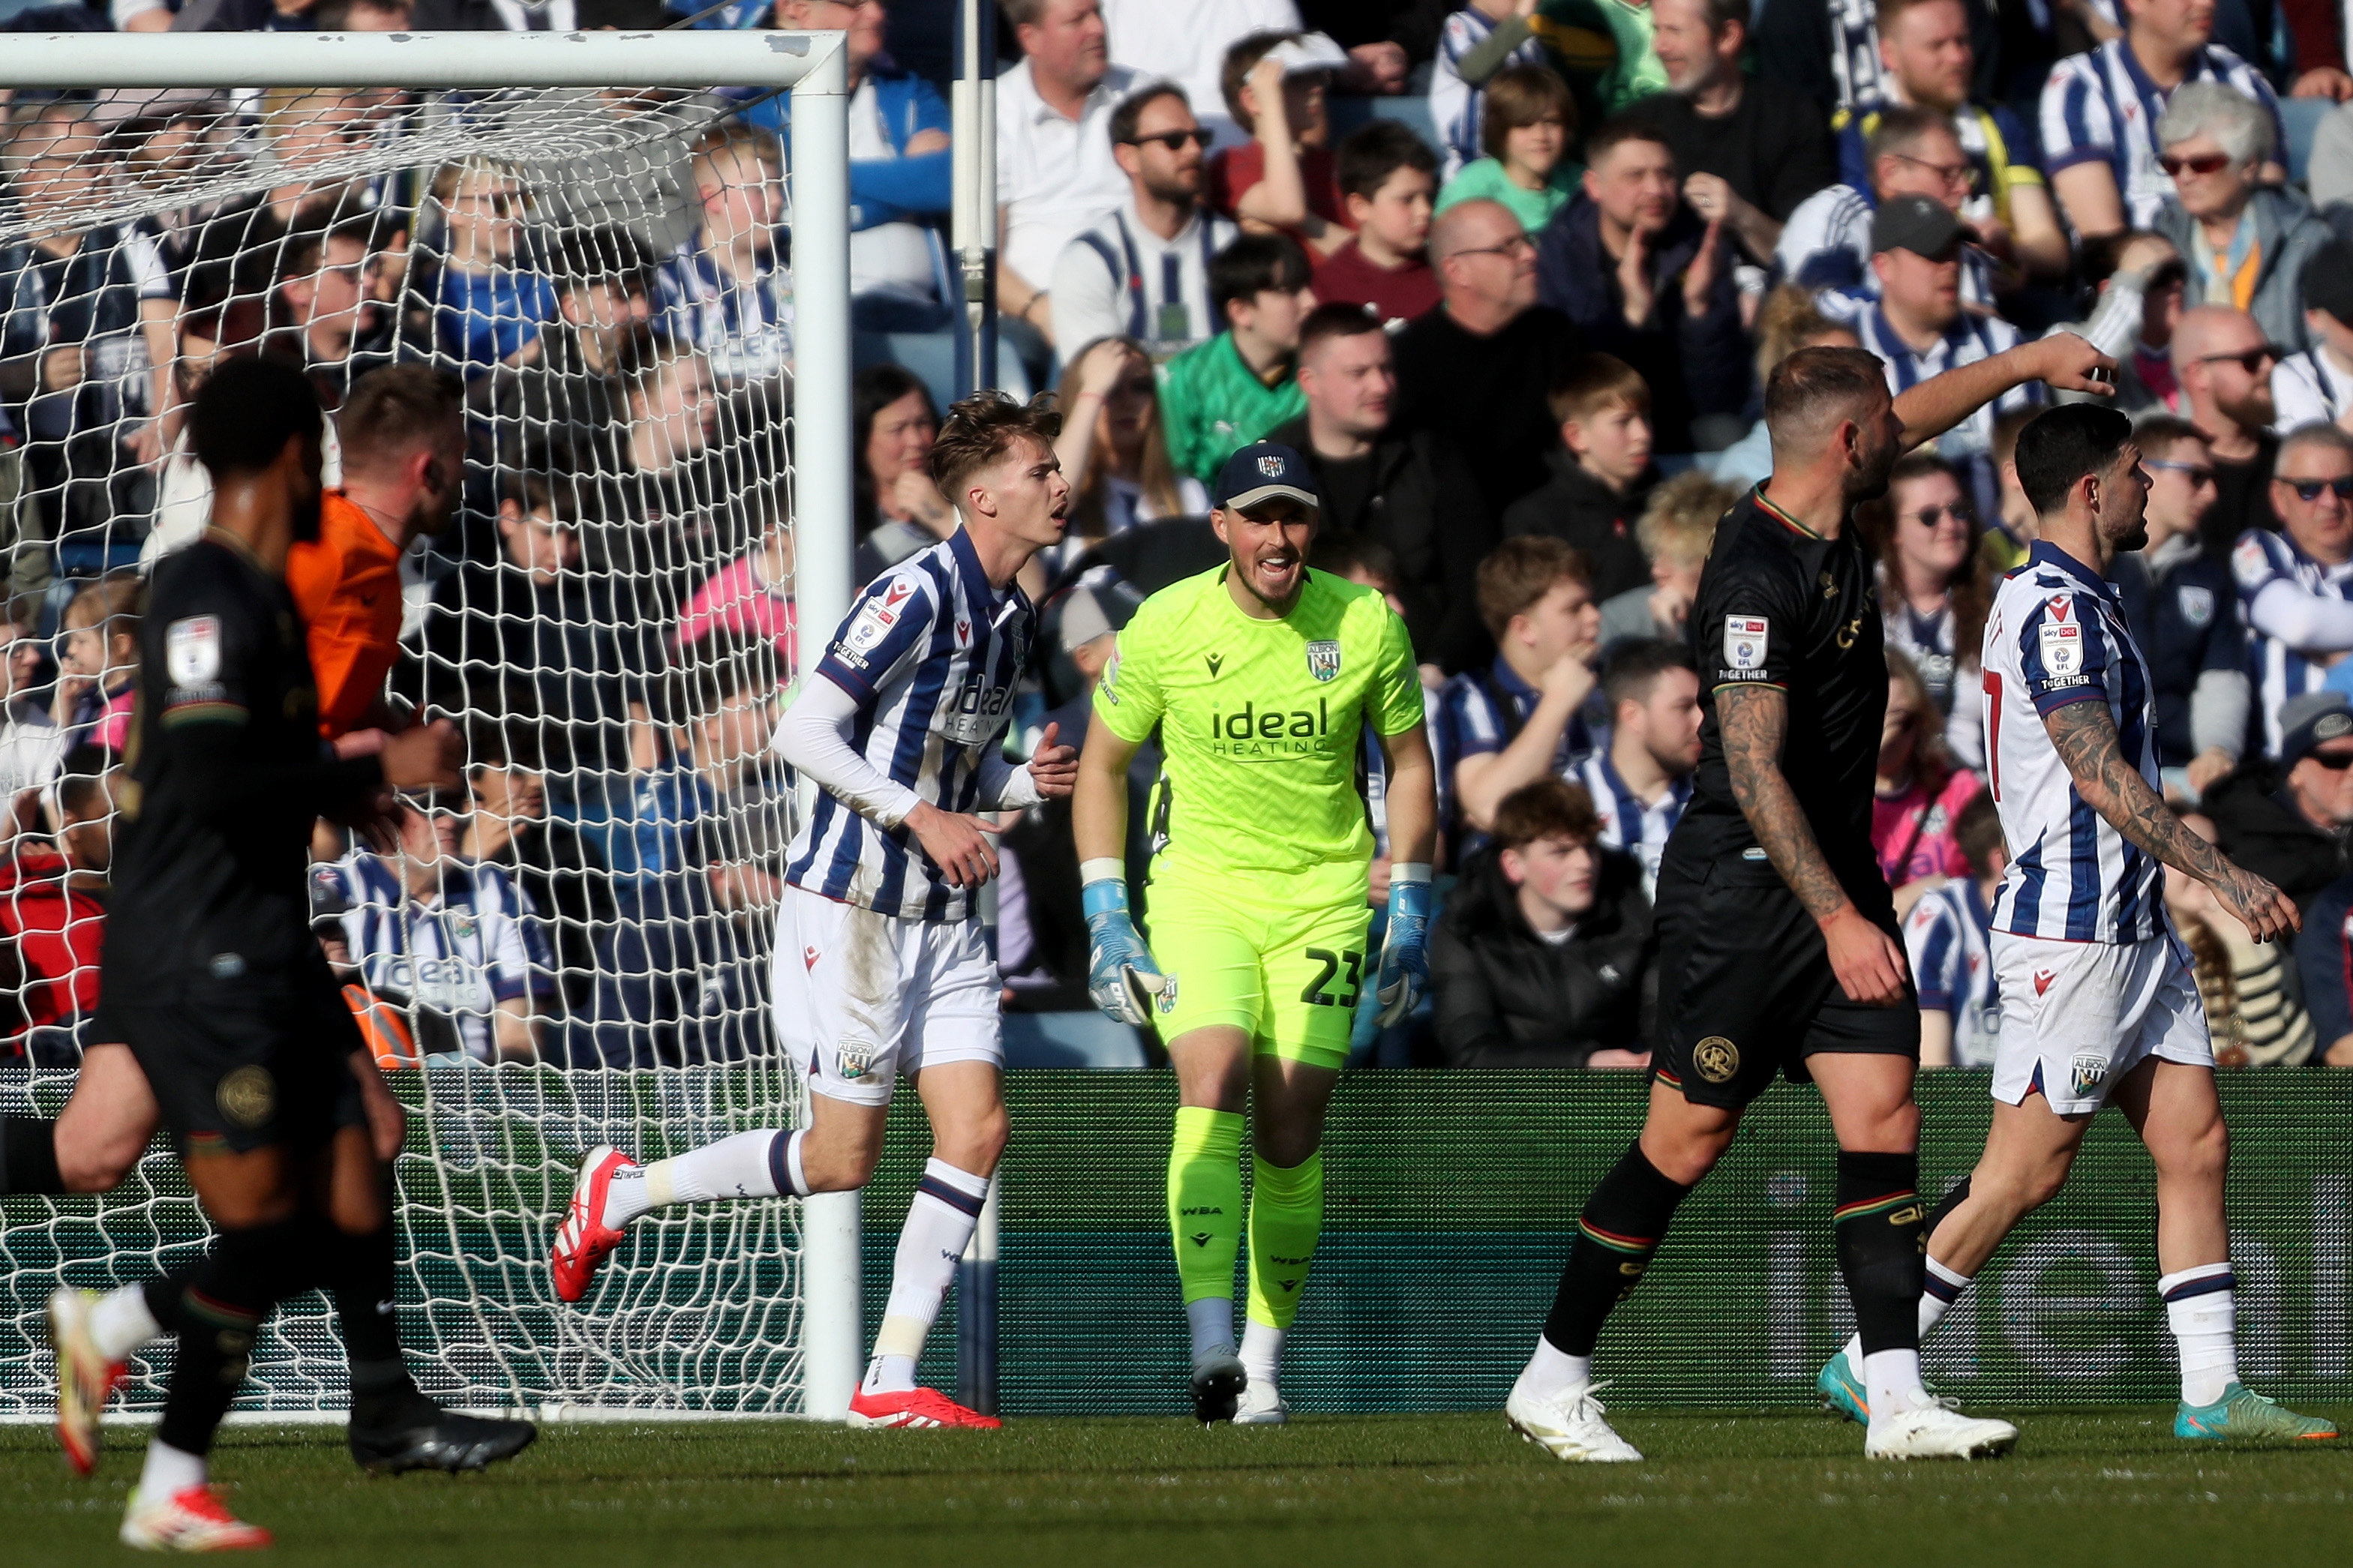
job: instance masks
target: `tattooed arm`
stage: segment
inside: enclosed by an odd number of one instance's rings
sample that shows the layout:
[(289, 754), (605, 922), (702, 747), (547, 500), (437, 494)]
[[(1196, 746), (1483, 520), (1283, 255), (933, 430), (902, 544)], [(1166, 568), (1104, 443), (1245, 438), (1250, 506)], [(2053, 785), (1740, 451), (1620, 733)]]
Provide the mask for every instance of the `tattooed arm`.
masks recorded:
[(1721, 685), (1714, 694), (1720, 731), (1734, 795), (1775, 869), (1822, 930), (1835, 975), (1849, 998), (1862, 1004), (1891, 1005), (1905, 1000), (1907, 963), (1901, 945), (1857, 910), (1824, 857), (1779, 763), (1788, 721), (1788, 693), (1776, 685)]
[(2203, 837), (2187, 828), (2122, 753), (2119, 737), (2105, 700), (2074, 700), (2044, 715), (2044, 726), (2083, 798), (2135, 846), (2209, 886), (2257, 942), (2269, 941), (2300, 929), (2300, 915), (2294, 902), (2268, 880), (2233, 864)]

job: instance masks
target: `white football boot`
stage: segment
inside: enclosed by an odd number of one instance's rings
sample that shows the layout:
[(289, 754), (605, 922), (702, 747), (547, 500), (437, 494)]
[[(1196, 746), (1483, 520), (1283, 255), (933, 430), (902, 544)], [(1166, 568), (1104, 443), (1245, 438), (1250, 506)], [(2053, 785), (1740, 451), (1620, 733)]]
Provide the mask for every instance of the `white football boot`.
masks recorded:
[(1640, 1462), (1642, 1455), (1611, 1428), (1595, 1392), (1606, 1384), (1591, 1381), (1573, 1386), (1546, 1399), (1528, 1391), (1524, 1380), (1514, 1385), (1504, 1408), (1508, 1424), (1526, 1439), (1565, 1462)]
[(1233, 1425), (1265, 1426), (1280, 1426), (1288, 1422), (1289, 1405), (1281, 1398), (1276, 1385), (1253, 1380), (1245, 1386), (1231, 1419)]
[(1969, 1416), (1941, 1403), (1917, 1408), (1883, 1412), (1874, 1411), (1869, 1423), (1865, 1447), (1865, 1458), (1897, 1459), (1931, 1458), (1968, 1459), (2006, 1454), (2017, 1440), (2017, 1429), (2009, 1423), (1996, 1419)]

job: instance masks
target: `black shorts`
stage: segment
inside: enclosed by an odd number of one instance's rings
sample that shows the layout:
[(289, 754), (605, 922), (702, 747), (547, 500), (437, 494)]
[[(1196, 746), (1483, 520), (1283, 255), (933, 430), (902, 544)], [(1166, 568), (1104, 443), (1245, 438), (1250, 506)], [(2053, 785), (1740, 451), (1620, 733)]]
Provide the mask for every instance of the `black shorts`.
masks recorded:
[(205, 974), (149, 984), (135, 999), (116, 997), (107, 1008), (107, 1022), (133, 1052), (155, 1096), (163, 1119), (186, 1153), (223, 1148), (240, 1153), (272, 1145), (305, 1152), (323, 1147), (344, 1127), (364, 1125), (364, 1110), (351, 1057), (364, 1045), (349, 1008), (323, 969), (314, 973), (223, 978)]
[[(1738, 1110), (1765, 1091), (1778, 1068), (1793, 1082), (1811, 1081), (1804, 1058), (1818, 1052), (1919, 1056), (1918, 1008), (1907, 977), (1907, 1000), (1895, 1007), (1866, 1006), (1849, 1001), (1835, 979), (1820, 930), (1767, 861), (1731, 858), (1693, 868), (1671, 860), (1661, 870), (1654, 914), (1662, 960), (1653, 1073), (1694, 1103)], [(1882, 910), (1873, 918), (1891, 937), (1902, 941), (1891, 910)]]

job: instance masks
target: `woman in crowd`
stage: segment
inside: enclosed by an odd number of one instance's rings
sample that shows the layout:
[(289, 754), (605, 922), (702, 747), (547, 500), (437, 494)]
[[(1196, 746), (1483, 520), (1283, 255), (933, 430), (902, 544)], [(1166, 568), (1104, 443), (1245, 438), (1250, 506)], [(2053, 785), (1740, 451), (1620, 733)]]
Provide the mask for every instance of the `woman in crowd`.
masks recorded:
[(868, 582), (893, 564), (954, 534), (957, 516), (929, 479), (928, 458), (938, 426), (938, 416), (923, 381), (902, 367), (884, 363), (859, 372), (852, 383), (853, 450), (856, 455), (854, 509), (860, 539), (854, 565), (859, 582)]
[(1039, 559), (1050, 582), (1093, 544), (1143, 522), (1164, 517), (1207, 514), (1209, 503), (1200, 481), (1176, 473), (1169, 458), (1151, 362), (1142, 345), (1129, 338), (1103, 338), (1092, 342), (1073, 358), (1060, 384), (1059, 402), (1065, 417), (1055, 448), (1071, 492), (1064, 542), (1041, 552)]
[(1905, 458), (1894, 468), (1885, 498), (1858, 510), (1857, 519), (1879, 563), (1880, 599), (1888, 647), (1905, 654), (1918, 671), (1941, 719), (1950, 715), (1965, 688), (1959, 672), (1964, 665), (1973, 669), (1992, 595), (1991, 571), (1978, 552), (1978, 524), (1961, 473), (1939, 457), (1924, 453)]
[(2301, 197), (2285, 189), (2258, 183), (2258, 171), (2274, 156), (2271, 114), (2254, 100), (2221, 82), (2190, 82), (2174, 93), (2157, 125), (2163, 165), (2178, 194), (2166, 199), (2154, 225), (2187, 261), (2185, 303), (2234, 306), (2251, 312), (2273, 343), (2302, 352), (2310, 346), (2300, 280), (2309, 257), (2331, 238), (2331, 230)]
[(1883, 873), (1894, 892), (1897, 914), (1905, 914), (1922, 894), (1954, 877), (1968, 875), (1968, 865), (1953, 832), (1958, 812), (1982, 787), (1975, 775), (1954, 765), (1947, 750), (1943, 723), (1918, 668), (1905, 654), (1891, 645), (1887, 652), (1889, 696), (1877, 763), (1872, 837)]

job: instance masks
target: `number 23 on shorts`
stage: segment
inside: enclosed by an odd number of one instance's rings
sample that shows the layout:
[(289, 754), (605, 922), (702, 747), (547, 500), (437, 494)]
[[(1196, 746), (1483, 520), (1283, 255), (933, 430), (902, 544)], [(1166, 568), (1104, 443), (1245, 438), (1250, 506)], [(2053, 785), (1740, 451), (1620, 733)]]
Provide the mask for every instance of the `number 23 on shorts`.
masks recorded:
[[(1363, 954), (1354, 952), (1336, 952), (1323, 948), (1304, 949), (1303, 959), (1316, 966), (1311, 978), (1299, 994), (1302, 1002), (1309, 1005), (1350, 1009), (1356, 1005), (1362, 979)], [(1335, 992), (1331, 986), (1337, 976), (1343, 988)]]

